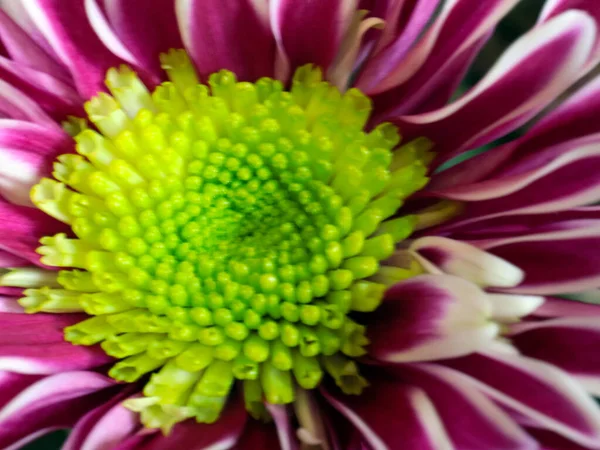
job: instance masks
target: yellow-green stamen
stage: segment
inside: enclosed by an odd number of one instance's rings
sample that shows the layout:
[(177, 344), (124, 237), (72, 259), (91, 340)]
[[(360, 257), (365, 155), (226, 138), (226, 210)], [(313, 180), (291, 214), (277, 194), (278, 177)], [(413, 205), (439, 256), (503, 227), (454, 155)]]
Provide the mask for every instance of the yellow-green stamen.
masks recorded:
[(321, 70), (308, 66), (297, 70), (289, 93), (279, 81), (263, 77), (255, 83), (237, 82), (233, 73), (224, 71), (211, 75), (208, 86), (200, 84), (184, 52), (172, 52), (161, 59), (170, 79), (150, 94), (130, 69), (110, 70), (106, 82), (113, 96), (101, 94), (85, 105), (90, 119), (100, 132), (82, 126), (76, 137), (77, 153), (59, 156), (52, 179), (45, 179), (32, 189), (32, 199), (41, 210), (70, 225), (76, 237), (61, 234), (41, 239), (42, 263), (62, 268), (54, 285), (28, 289), (20, 303), (30, 312), (83, 311), (94, 316), (64, 330), (67, 341), (80, 345), (100, 344), (106, 353), (119, 359), (108, 374), (118, 381), (133, 382), (150, 373), (142, 398), (128, 401), (127, 406), (140, 412), (146, 426), (167, 429), (175, 422), (192, 416), (202, 423), (216, 421), (236, 380), (242, 382), (247, 408), (256, 418), (266, 415), (259, 399), (281, 404), (293, 402), (296, 386), (312, 390), (328, 373), (346, 393), (359, 394), (367, 383), (353, 359), (366, 354), (365, 327), (353, 319), (353, 311), (366, 312), (376, 309), (387, 286), (413, 274), (412, 270), (381, 266), (416, 224), (414, 217), (393, 217), (405, 198), (424, 185), (428, 145), (416, 141), (393, 153), (400, 140), (394, 126), (384, 123), (369, 133), (362, 131), (371, 109), (370, 100), (354, 88), (344, 93), (321, 79)]

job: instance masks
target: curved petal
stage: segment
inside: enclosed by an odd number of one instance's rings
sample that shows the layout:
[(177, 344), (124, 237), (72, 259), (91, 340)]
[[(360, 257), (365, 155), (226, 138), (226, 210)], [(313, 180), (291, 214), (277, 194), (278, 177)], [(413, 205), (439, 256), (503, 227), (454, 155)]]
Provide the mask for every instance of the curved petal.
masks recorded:
[(496, 335), (498, 331), (497, 325), (488, 321), (491, 315), (491, 306), (485, 293), (471, 283), (457, 277), (445, 275), (422, 275), (397, 284), (387, 291), (383, 303), (370, 317), (374, 326), (367, 327), (367, 335), (370, 341), (369, 352), (370, 356), (381, 361), (396, 362), (425, 361), (464, 355), (486, 346)]
[(160, 65), (159, 55), (171, 49), (178, 49), (184, 47), (179, 31), (175, 9), (175, 4), (173, 0), (110, 0), (104, 2), (107, 17), (110, 25), (127, 50), (131, 52), (140, 65), (148, 69), (157, 76), (161, 76), (162, 72)]
[(291, 422), (291, 414), (286, 405), (276, 405), (265, 403), (267, 409), (271, 415), (275, 424), (279, 440), (279, 443), (281, 450), (298, 450), (298, 443), (296, 439), (293, 426)]
[(247, 415), (243, 403), (237, 399), (229, 399), (226, 407), (218, 421), (212, 424), (199, 424), (194, 420), (189, 420), (175, 425), (171, 433), (167, 436), (157, 435), (148, 442), (148, 444), (143, 446), (143, 450), (159, 450), (172, 449), (203, 450), (208, 448), (223, 449), (230, 448), (235, 444), (242, 433), (247, 419)]
[(590, 356), (596, 354), (600, 344), (600, 322), (597, 317), (578, 317), (576, 318), (560, 318), (536, 322), (528, 322), (515, 325), (510, 337), (513, 344), (525, 355), (551, 363), (573, 374), (582, 375), (592, 375), (600, 379), (600, 358)]
[(105, 401), (110, 392), (99, 392), (114, 385), (113, 381), (99, 374), (88, 372), (67, 372), (45, 378), (33, 384), (24, 390), (0, 410), (0, 446), (5, 449), (17, 449), (39, 432), (71, 427), (88, 411)]
[(596, 317), (600, 321), (600, 305), (586, 303), (568, 299), (552, 297), (546, 297), (543, 305), (535, 311), (535, 316), (542, 318), (581, 317)]
[(275, 42), (268, 26), (265, 0), (176, 0), (177, 16), (184, 45), (192, 58), (200, 75), (205, 78), (209, 75), (222, 69), (232, 70), (240, 80), (253, 81), (263, 76), (272, 76), (274, 71)]
[(290, 67), (292, 72), (298, 67), (305, 64), (314, 64), (326, 70), (333, 61), (338, 51), (343, 38), (356, 10), (357, 0), (325, 0), (305, 2), (298, 2), (294, 0), (271, 0), (270, 5), (270, 14), (273, 32), (279, 47)]
[(32, 206), (29, 194), (31, 187), (37, 183), (44, 176), (48, 176), (52, 171), (52, 164), (56, 156), (72, 150), (73, 141), (66, 133), (52, 128), (43, 127), (32, 123), (10, 120), (0, 119), (0, 195), (14, 203), (28, 206)]
[(12, 268), (28, 266), (30, 263), (26, 260), (6, 251), (0, 250), (0, 268)]
[(336, 388), (322, 387), (321, 391), (330, 404), (351, 422), (360, 432), (365, 440), (373, 450), (394, 450), (402, 448), (425, 450), (448, 450), (452, 448), (442, 422), (431, 399), (420, 389), (405, 385), (397, 380), (391, 380), (383, 378), (377, 378), (362, 395), (358, 396), (341, 394)]
[(583, 223), (569, 229), (536, 233), (535, 231), (528, 235), (524, 235), (483, 241), (478, 244), (487, 251), (520, 267), (525, 272), (525, 277), (522, 283), (508, 290), (512, 292), (538, 295), (580, 292), (599, 287), (600, 283), (600, 276), (598, 269), (600, 262), (600, 254), (596, 251), (600, 246), (600, 224), (596, 222), (593, 226)]
[(442, 163), (464, 150), (482, 145), (514, 129), (539, 112), (574, 82), (588, 58), (596, 35), (595, 22), (586, 14), (575, 11), (569, 11), (536, 28), (521, 38), (508, 49), (483, 79), (463, 97), (443, 108), (427, 113), (411, 116), (403, 116), (394, 121), (408, 138), (426, 136), (434, 142), (440, 155), (437, 162)]
[(593, 400), (573, 378), (552, 365), (521, 356), (506, 354), (478, 354), (444, 362), (445, 364), (472, 377), (472, 382), (484, 393), (494, 400), (519, 414), (530, 424), (553, 431), (581, 445), (595, 447), (600, 440), (600, 411)]
[(0, 328), (3, 332), (0, 335), (0, 348), (5, 345), (14, 346), (20, 345), (25, 346), (41, 345), (53, 343), (59, 343), (64, 341), (63, 329), (82, 320), (82, 315), (70, 314), (62, 314), (58, 315), (50, 314), (30, 314), (0, 313)]
[(512, 287), (518, 285), (523, 279), (524, 275), (522, 269), (476, 247), (460, 241), (438, 236), (427, 236), (413, 241), (410, 245), (409, 249), (417, 253), (446, 273), (463, 278), (483, 287)]
[(69, 70), (81, 95), (87, 99), (101, 91), (105, 91), (104, 83), (105, 75), (108, 69), (119, 65), (124, 62), (108, 50), (96, 35), (89, 22), (86, 13), (83, 0), (74, 0), (66, 9), (62, 0), (33, 0), (23, 3), (23, 5), (38, 28), (63, 63)]
[(61, 450), (106, 450), (115, 448), (117, 444), (125, 440), (128, 436), (132, 435), (135, 430), (140, 427), (139, 416), (130, 410), (121, 405), (122, 398), (116, 397), (114, 400), (91, 411), (78, 421)]
[(477, 389), (467, 376), (448, 368), (432, 364), (420, 364), (408, 367), (403, 367), (398, 371), (402, 380), (414, 385), (423, 390), (430, 398), (435, 399), (435, 407), (454, 445), (459, 449), (490, 449), (495, 448), (516, 450), (523, 449), (538, 449), (536, 442), (501, 409)]

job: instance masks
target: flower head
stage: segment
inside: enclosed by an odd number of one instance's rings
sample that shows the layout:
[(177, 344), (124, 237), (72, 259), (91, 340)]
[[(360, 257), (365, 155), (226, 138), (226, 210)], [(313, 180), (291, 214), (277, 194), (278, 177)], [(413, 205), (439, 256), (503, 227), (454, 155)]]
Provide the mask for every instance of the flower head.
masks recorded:
[(591, 294), (600, 287), (597, 218), (597, 137), (592, 117), (599, 106), (598, 84), (594, 80), (529, 127), (522, 137), (445, 169), (448, 161), (530, 122), (600, 61), (597, 31), (600, 8), (567, 0), (547, 2), (535, 27), (513, 44), (478, 84), (454, 101), (450, 96), (494, 26), (519, 1), (350, 1), (226, 0), (78, 1), (36, 0), (7, 4), (0, 11), (0, 33), (4, 54), (0, 62), (0, 160), (0, 289), (4, 338), (0, 343), (1, 392), (6, 400), (0, 412), (0, 445), (12, 449), (46, 429), (74, 427), (65, 448), (227, 448), (512, 449), (600, 447), (600, 411), (590, 396), (598, 393), (598, 367), (594, 344), (600, 341), (598, 306), (555, 296), (568, 293)]

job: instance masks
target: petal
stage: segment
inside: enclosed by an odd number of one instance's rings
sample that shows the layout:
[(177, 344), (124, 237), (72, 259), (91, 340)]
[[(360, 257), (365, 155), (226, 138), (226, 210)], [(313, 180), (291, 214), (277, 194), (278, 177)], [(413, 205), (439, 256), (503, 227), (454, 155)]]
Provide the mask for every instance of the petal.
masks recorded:
[(409, 249), (417, 253), (448, 274), (463, 278), (483, 287), (493, 286), (498, 287), (511, 287), (519, 284), (523, 279), (524, 275), (521, 269), (495, 256), (469, 244), (455, 240), (437, 236), (427, 236), (416, 240), (411, 243)]
[(253, 420), (248, 423), (244, 429), (243, 433), (235, 445), (231, 450), (244, 450), (257, 449), (274, 450), (279, 448), (279, 441), (276, 428), (271, 425), (264, 424), (258, 421)]
[(497, 325), (488, 321), (491, 314), (491, 306), (485, 293), (471, 283), (457, 277), (445, 275), (422, 275), (397, 284), (387, 291), (383, 304), (369, 317), (373, 324), (367, 327), (367, 333), (370, 343), (369, 355), (380, 361), (396, 362), (425, 361), (468, 354), (486, 345), (494, 338), (498, 331)]
[(147, 68), (157, 75), (162, 73), (160, 66), (159, 55), (171, 49), (184, 48), (180, 35), (173, 0), (113, 0), (104, 3), (107, 17), (111, 27), (127, 49), (143, 67)]
[(6, 251), (0, 250), (0, 268), (13, 268), (27, 266), (29, 265), (29, 262), (26, 260)]
[(523, 323), (515, 325), (511, 338), (514, 345), (524, 354), (533, 358), (545, 361), (555, 365), (573, 374), (600, 377), (600, 358), (594, 357), (600, 344), (600, 323), (597, 317), (579, 317), (575, 318), (561, 318), (535, 322)]
[(24, 30), (18, 25), (14, 21), (3, 9), (0, 9), (0, 40), (13, 60), (18, 63), (25, 65), (29, 67), (49, 74), (64, 81), (68, 81), (68, 74), (65, 68), (57, 61), (36, 43), (34, 39)]
[[(482, 81), (461, 98), (445, 107), (425, 114), (399, 117), (396, 123), (407, 137), (426, 136), (435, 143), (437, 151), (441, 154), (438, 163), (442, 163), (464, 150), (482, 145), (514, 129), (532, 117), (552, 101), (574, 82), (588, 58), (596, 33), (595, 23), (585, 14), (575, 11), (569, 11), (536, 28), (518, 40), (506, 51)], [(543, 72), (538, 69), (544, 67)]]
[[(591, 0), (548, 0), (545, 3), (539, 18), (538, 23), (544, 23), (567, 10), (574, 9), (585, 12), (595, 19), (597, 24), (600, 24), (600, 8), (598, 2)], [(587, 65), (587, 71), (593, 69), (600, 60), (600, 36), (598, 36), (595, 43), (594, 48)]]
[(358, 396), (340, 394), (336, 388), (322, 387), (321, 391), (330, 404), (349, 420), (360, 432), (365, 440), (373, 450), (395, 450), (400, 448), (426, 450), (447, 450), (451, 449), (444, 427), (430, 398), (420, 389), (406, 385), (396, 380), (377, 378), (362, 395)]
[(106, 400), (106, 396), (111, 395), (110, 391), (101, 391), (113, 385), (113, 381), (99, 374), (88, 372), (67, 372), (42, 379), (24, 390), (0, 410), (0, 444), (2, 448), (18, 449), (23, 444), (41, 432), (61, 428), (67, 428), (73, 426), (80, 417)]
[(0, 313), (19, 314), (24, 313), (24, 309), (18, 302), (18, 297), (0, 296)]
[(67, 9), (61, 0), (31, 0), (23, 4), (29, 15), (63, 63), (69, 70), (81, 95), (86, 99), (104, 90), (104, 80), (107, 69), (120, 65), (123, 61), (108, 50), (96, 35), (87, 18), (83, 0), (73, 1)]
[(534, 313), (545, 301), (544, 297), (538, 296), (517, 295), (509, 294), (488, 294), (492, 307), (492, 317), (496, 320), (504, 322), (516, 322), (522, 317), (527, 316)]
[(72, 139), (64, 132), (30, 123), (4, 119), (0, 119), (0, 195), (14, 203), (29, 206), (33, 206), (28, 194), (32, 186), (39, 182), (42, 177), (50, 174), (55, 157), (71, 150), (73, 146)]
[(447, 361), (445, 364), (469, 375), (478, 386), (481, 391), (497, 402), (516, 412), (527, 420), (539, 427), (553, 431), (584, 446), (596, 447), (600, 437), (600, 409), (573, 378), (554, 366), (529, 358), (507, 354), (480, 354)]
[(140, 427), (139, 418), (137, 414), (126, 408), (121, 403), (122, 398), (116, 397), (114, 400), (91, 411), (78, 421), (61, 450), (106, 450), (114, 448), (118, 444), (134, 433), (135, 430)]
[(28, 314), (0, 313), (0, 328), (3, 332), (0, 336), (0, 347), (5, 346), (20, 345), (24, 346), (39, 345), (64, 342), (63, 329), (82, 320), (83, 316), (74, 314), (62, 314), (58, 315), (50, 314)]
[(314, 64), (327, 70), (335, 57), (348, 27), (356, 10), (357, 0), (325, 0), (306, 2), (299, 2), (292, 0), (271, 0), (270, 5), (270, 15), (274, 34), (278, 44), (292, 70), (304, 64)]
[(148, 442), (148, 444), (143, 446), (143, 450), (157, 450), (174, 449), (201, 450), (213, 448), (216, 449), (226, 449), (232, 447), (241, 435), (247, 419), (247, 415), (243, 403), (236, 399), (229, 399), (224, 411), (216, 423), (210, 424), (200, 424), (193, 420), (189, 420), (175, 425), (171, 433), (167, 436), (157, 435)]
[(40, 256), (34, 251), (39, 245), (39, 239), (44, 236), (50, 236), (60, 232), (64, 232), (68, 229), (64, 225), (51, 218), (41, 211), (36, 209), (11, 204), (5, 201), (0, 198), (0, 216), (2, 219), (0, 241), (0, 249), (10, 252), (35, 264), (40, 265)]
[(584, 302), (577, 301), (553, 297), (546, 297), (543, 305), (535, 311), (535, 316), (538, 317), (548, 318), (559, 317), (596, 317), (600, 318), (600, 305), (584, 303)]
[(578, 292), (600, 287), (600, 274), (598, 270), (600, 262), (600, 254), (596, 251), (600, 245), (600, 222), (591, 226), (584, 223), (565, 230), (542, 232), (519, 236), (496, 239), (478, 243), (480, 246), (489, 252), (518, 266), (524, 271), (525, 277), (522, 283), (509, 290), (514, 292), (539, 295)]
[(295, 437), (294, 429), (291, 420), (291, 414), (287, 407), (283, 405), (276, 405), (265, 403), (265, 405), (272, 417), (275, 424), (279, 440), (279, 443), (281, 450), (298, 450), (298, 443)]
[(483, 394), (477, 388), (467, 376), (448, 368), (432, 364), (420, 364), (412, 366), (399, 368), (398, 373), (402, 380), (423, 390), (430, 398), (435, 399), (435, 407), (454, 445), (459, 449), (537, 449), (535, 441), (502, 410)]
[(268, 26), (266, 4), (265, 0), (177, 0), (177, 16), (184, 45), (195, 63), (198, 71), (203, 78), (222, 69), (228, 69), (235, 73), (240, 80), (254, 81), (263, 76), (273, 76), (275, 43)]

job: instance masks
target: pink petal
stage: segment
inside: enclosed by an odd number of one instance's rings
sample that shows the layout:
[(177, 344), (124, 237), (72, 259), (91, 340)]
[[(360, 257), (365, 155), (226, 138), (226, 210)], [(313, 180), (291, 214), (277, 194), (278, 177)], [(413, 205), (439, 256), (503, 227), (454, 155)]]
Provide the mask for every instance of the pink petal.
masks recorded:
[(6, 251), (0, 250), (0, 268), (13, 268), (27, 266), (29, 265), (29, 262), (26, 260)]
[(463, 372), (473, 378), (472, 382), (484, 393), (494, 400), (521, 415), (530, 423), (535, 423), (537, 427), (548, 429), (584, 446), (596, 447), (600, 440), (600, 411), (595, 403), (572, 377), (552, 365), (517, 355), (501, 354), (480, 354), (447, 361), (447, 365)]
[(291, 421), (292, 419), (290, 410), (285, 405), (276, 405), (265, 403), (265, 405), (272, 417), (275, 424), (279, 440), (279, 443), (281, 450), (297, 450), (299, 446), (295, 436), (294, 428)]
[(96, 35), (87, 18), (83, 0), (73, 1), (66, 9), (62, 0), (31, 0), (23, 4), (29, 15), (63, 63), (69, 70), (74, 80), (79, 93), (85, 98), (89, 98), (101, 91), (105, 90), (104, 83), (105, 74), (109, 68), (120, 65), (123, 61), (108, 50)]
[(69, 115), (83, 115), (82, 100), (74, 89), (58, 79), (46, 73), (35, 70), (21, 64), (16, 63), (6, 58), (0, 57), (0, 78), (22, 92), (37, 103), (50, 115), (58, 120), (64, 119)]
[(139, 416), (135, 413), (124, 407), (121, 403), (122, 398), (117, 397), (109, 403), (102, 405), (86, 414), (76, 425), (70, 434), (68, 439), (61, 450), (106, 450), (113, 449), (140, 427)]
[(461, 98), (445, 107), (425, 114), (399, 117), (396, 122), (406, 137), (426, 136), (436, 144), (437, 151), (441, 153), (439, 164), (464, 150), (482, 145), (514, 129), (532, 117), (547, 105), (576, 79), (588, 57), (595, 37), (595, 24), (586, 14), (570, 11), (533, 30), (521, 38), (507, 50), (482, 81)]
[(422, 390), (412, 386), (408, 386), (397, 380), (392, 380), (382, 377), (374, 380), (364, 393), (359, 396), (342, 394), (335, 388), (321, 388), (322, 393), (332, 406), (348, 419), (360, 432), (365, 440), (373, 450), (393, 450), (402, 448), (423, 450), (444, 449), (448, 448), (448, 439), (443, 425), (431, 399)]
[(266, 4), (265, 0), (177, 0), (177, 16), (184, 45), (192, 58), (200, 75), (205, 78), (212, 73), (225, 69), (233, 71), (240, 80), (254, 81), (263, 76), (272, 76), (274, 68), (275, 43), (268, 26)]
[(56, 157), (61, 154), (72, 150), (73, 140), (65, 133), (57, 129), (44, 127), (31, 123), (12, 120), (0, 119), (0, 195), (14, 203), (28, 206), (32, 206), (29, 194), (32, 186), (38, 183), (43, 176), (49, 176), (52, 171), (52, 165)]
[(127, 50), (131, 52), (140, 64), (159, 77), (162, 73), (160, 66), (159, 55), (171, 49), (183, 48), (176, 17), (174, 0), (113, 0), (105, 2), (106, 14), (110, 25)]
[(369, 352), (370, 356), (381, 361), (398, 362), (425, 361), (468, 354), (488, 344), (498, 331), (497, 326), (489, 321), (491, 313), (491, 306), (485, 293), (474, 285), (457, 277), (446, 275), (422, 275), (400, 283), (389, 289), (381, 306), (370, 316), (373, 326), (367, 326), (368, 337), (370, 341)]
[(66, 372), (42, 379), (24, 390), (0, 410), (0, 446), (5, 449), (17, 449), (41, 432), (55, 429), (72, 427), (84, 414), (110, 398), (111, 391), (102, 391), (113, 385), (113, 381), (99, 374), (88, 372)]
[(0, 328), (3, 332), (0, 335), (0, 348), (4, 346), (22, 345), (23, 346), (40, 345), (64, 342), (64, 338), (63, 329), (82, 320), (85, 316), (74, 314), (28, 314), (0, 313)]
[(14, 21), (5, 11), (0, 9), (0, 39), (11, 57), (16, 62), (28, 66), (32, 68), (49, 74), (64, 81), (69, 79), (68, 74), (65, 68), (42, 48), (41, 48), (29, 34), (18, 25)]
[(243, 404), (238, 398), (233, 398), (228, 400), (227, 406), (218, 420), (212, 424), (199, 424), (194, 420), (190, 420), (177, 424), (168, 436), (157, 435), (150, 440), (147, 445), (145, 445), (139, 450), (161, 450), (170, 449), (203, 450), (209, 448), (222, 449), (231, 448), (242, 434), (247, 418), (247, 414)]
[(551, 318), (558, 317), (596, 317), (600, 318), (600, 305), (584, 303), (577, 301), (553, 297), (546, 297), (543, 305), (534, 312), (536, 317)]
[(600, 223), (596, 223), (593, 227), (584, 223), (565, 230), (542, 232), (519, 236), (480, 242), (480, 246), (489, 252), (516, 265), (524, 271), (525, 277), (522, 283), (509, 291), (526, 294), (547, 295), (574, 292), (580, 292), (600, 286), (600, 276), (598, 269), (600, 262), (600, 254), (596, 251), (600, 245)]
[(402, 380), (423, 390), (430, 398), (435, 399), (435, 407), (454, 445), (459, 449), (537, 449), (536, 443), (506, 413), (480, 392), (467, 376), (453, 370), (435, 364), (420, 364), (409, 367), (402, 367), (398, 371)]
[(12, 297), (8, 296), (0, 295), (0, 313), (17, 314), (24, 313), (24, 308), (17, 302), (19, 297)]
[(41, 211), (36, 209), (23, 206), (14, 205), (0, 199), (0, 217), (2, 217), (0, 240), (0, 249), (7, 251), (25, 259), (35, 264), (40, 265), (40, 256), (34, 251), (39, 245), (39, 238), (46, 236), (51, 236), (60, 232), (67, 232), (68, 228), (63, 224), (51, 218)]
[(340, 44), (356, 10), (357, 0), (324, 0), (305, 2), (300, 2), (293, 0), (271, 0), (270, 5), (270, 15), (274, 34), (280, 49), (291, 67), (292, 72), (296, 67), (310, 63), (327, 69), (333, 61), (339, 49)]
[(512, 287), (519, 284), (524, 276), (523, 272), (517, 267), (499, 258), (476, 247), (463, 242), (438, 236), (428, 236), (414, 240), (409, 248), (446, 273), (471, 281), (479, 286)]

